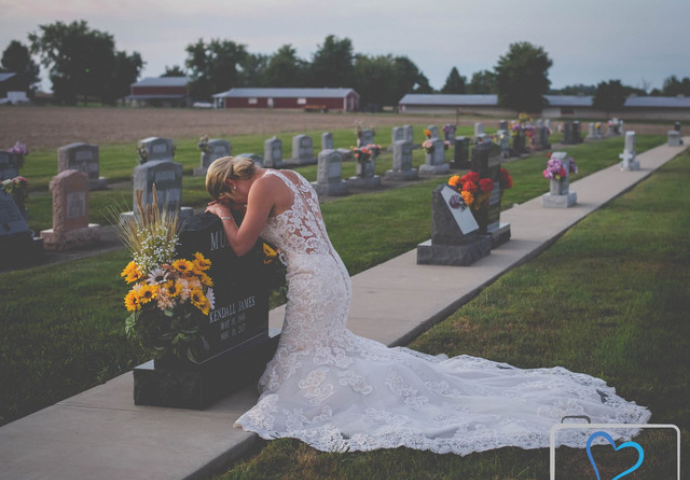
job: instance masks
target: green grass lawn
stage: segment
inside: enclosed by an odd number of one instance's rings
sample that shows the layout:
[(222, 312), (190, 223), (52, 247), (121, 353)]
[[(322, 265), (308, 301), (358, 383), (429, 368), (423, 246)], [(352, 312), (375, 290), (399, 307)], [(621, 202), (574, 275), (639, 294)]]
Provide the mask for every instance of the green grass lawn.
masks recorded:
[[(0, 425), (9, 422), (85, 390), (127, 371), (148, 358), (141, 350), (126, 341), (123, 330), (125, 312), (122, 299), (127, 289), (119, 274), (130, 257), (122, 250), (64, 264), (56, 264), (0, 273), (0, 327), (3, 331), (0, 344)], [(399, 189), (350, 196), (325, 203), (323, 211), (332, 240), (352, 275), (411, 249), (430, 236), (430, 216), (431, 192), (442, 180), (436, 179), (411, 184)], [(522, 202), (548, 191), (548, 182), (540, 176), (546, 160), (546, 152), (507, 165), (515, 181), (515, 187), (505, 193), (504, 206)], [(624, 142), (620, 137), (568, 148), (580, 167), (580, 177), (617, 162)], [(34, 229), (48, 228), (50, 221), (49, 196), (35, 195), (29, 199), (30, 221)], [(202, 178), (184, 178), (184, 199), (202, 206), (207, 200)], [(100, 205), (105, 210), (108, 205), (131, 201), (125, 189), (90, 194), (92, 207)], [(123, 167), (130, 174), (134, 164), (134, 145), (129, 147), (113, 146), (114, 151), (122, 147)], [(666, 141), (663, 136), (640, 136), (637, 145), (639, 152)], [(390, 154), (384, 154), (377, 163), (377, 172), (390, 167)], [(316, 179), (316, 166), (299, 168), (307, 178)], [(33, 164), (28, 159), (25, 168), (39, 169), (42, 163), (33, 152)], [(390, 138), (390, 129), (381, 128), (376, 137)], [(423, 161), (421, 151), (415, 151), (414, 162), (418, 165)], [(197, 151), (196, 160), (187, 162), (188, 174), (198, 161)], [(344, 165), (344, 177), (349, 167), (354, 174), (354, 163)], [(423, 135), (420, 127), (414, 126), (420, 142)], [(351, 146), (343, 130), (343, 146)], [(50, 158), (50, 169), (56, 166), (56, 158)], [(195, 140), (189, 140), (191, 150), (195, 149)], [(232, 141), (241, 146), (243, 140), (238, 138)], [(458, 136), (472, 132), (459, 130)], [(106, 171), (102, 175), (113, 176)]]
[[(673, 423), (682, 430), (682, 457), (688, 458), (690, 443), (690, 311), (690, 219), (687, 197), (687, 184), (690, 179), (690, 157), (686, 152), (659, 170), (653, 176), (577, 224), (540, 256), (508, 273), (444, 321), (420, 336), (409, 347), (432, 354), (479, 356), (525, 368), (559, 366), (603, 378), (625, 398), (649, 407), (653, 414), (651, 423)], [(414, 478), (429, 479), (549, 479), (549, 449), (530, 451), (508, 448), (465, 456), (439, 455), (402, 448), (364, 453), (321, 453), (296, 440), (282, 439), (263, 443), (261, 452), (240, 462), (214, 480), (261, 478), (304, 479)], [(675, 444), (659, 440), (648, 447), (644, 467), (627, 478), (671, 478), (672, 464), (664, 460)], [(580, 464), (560, 478), (595, 478), (588, 464)]]

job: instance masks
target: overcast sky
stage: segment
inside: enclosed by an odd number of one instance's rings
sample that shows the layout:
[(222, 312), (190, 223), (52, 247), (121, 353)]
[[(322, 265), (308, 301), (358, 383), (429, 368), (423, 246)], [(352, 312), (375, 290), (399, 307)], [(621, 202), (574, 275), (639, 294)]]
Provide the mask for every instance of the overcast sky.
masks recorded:
[[(590, 84), (617, 79), (630, 86), (660, 88), (667, 76), (690, 77), (690, 0), (445, 0), (423, 1), (399, 0), (23, 0), (0, 0), (0, 49), (4, 50), (13, 39), (28, 45), (27, 34), (39, 31), (39, 25), (85, 19), (90, 27), (114, 35), (117, 50), (138, 51), (146, 63), (142, 77), (160, 76), (167, 66), (184, 65), (187, 45), (201, 39), (221, 38), (244, 44), (251, 53), (272, 54), (285, 44), (291, 44), (301, 58), (309, 60), (328, 34), (352, 39), (355, 53), (406, 55), (423, 71), (434, 88), (441, 89), (453, 65), (469, 80), (473, 72), (493, 68), (512, 42), (527, 41), (544, 48), (553, 62), (549, 75), (553, 89), (579, 83)], [(43, 81), (44, 87), (51, 88), (49, 82)], [(48, 77), (42, 67), (41, 76)]]

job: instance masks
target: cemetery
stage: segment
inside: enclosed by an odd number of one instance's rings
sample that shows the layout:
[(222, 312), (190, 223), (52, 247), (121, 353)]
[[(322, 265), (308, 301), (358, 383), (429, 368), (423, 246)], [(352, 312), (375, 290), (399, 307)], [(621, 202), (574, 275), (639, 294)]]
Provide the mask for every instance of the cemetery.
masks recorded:
[[(0, 192), (3, 231), (0, 242), (25, 256), (39, 256), (44, 249), (67, 250), (98, 241), (99, 233), (108, 222), (101, 208), (123, 197), (129, 210), (121, 221), (142, 215), (137, 205), (137, 190), (143, 205), (164, 206), (179, 217), (182, 227), (176, 256), (189, 259), (199, 252), (210, 261), (215, 295), (215, 307), (202, 322), (197, 364), (185, 367), (153, 359), (138, 347), (123, 347), (115, 356), (120, 367), (108, 366), (108, 376), (90, 374), (78, 388), (48, 397), (22, 411), (13, 395), (4, 398), (0, 418), (0, 445), (17, 458), (17, 472), (24, 468), (19, 450), (32, 446), (41, 455), (35, 412), (46, 406), (64, 413), (53, 427), (75, 433), (84, 412), (100, 412), (101, 417), (90, 415), (91, 425), (115, 424), (102, 436), (87, 434), (71, 448), (92, 444), (97, 452), (128, 429), (150, 428), (168, 415), (172, 425), (187, 424), (188, 435), (151, 429), (151, 442), (168, 446), (169, 452), (150, 447), (146, 456), (138, 456), (128, 468), (150, 468), (158, 462), (171, 462), (180, 477), (211, 473), (210, 464), (225, 465), (241, 456), (256, 440), (248, 433), (231, 430), (232, 421), (255, 400), (254, 385), (278, 340), (285, 307), (264, 286), (261, 245), (239, 259), (224, 244), (220, 220), (202, 213), (207, 200), (202, 177), (212, 161), (225, 155), (256, 151), (264, 154), (244, 154), (270, 168), (296, 168), (317, 190), (331, 238), (353, 278), (355, 292), (368, 300), (353, 302), (349, 325), (357, 333), (391, 345), (406, 345), (460, 308), (481, 309), (470, 299), (523, 262), (549, 262), (550, 244), (581, 221), (661, 168), (684, 150), (682, 134), (637, 135), (629, 125), (608, 136), (596, 125), (589, 130), (598, 141), (584, 143), (578, 122), (563, 122), (562, 134), (542, 120), (524, 123), (482, 119), (482, 123), (448, 124), (439, 119), (433, 124), (418, 121), (361, 130), (335, 128), (242, 135), (212, 134), (216, 137), (148, 137), (128, 145), (124, 158), (109, 145), (68, 144), (61, 156), (56, 167), (54, 148), (50, 168), (31, 165), (35, 157), (50, 157), (49, 152), (31, 152), (22, 163), (10, 155), (0, 156), (5, 178), (26, 175), (37, 178), (24, 212), (8, 192)], [(75, 311), (74, 316), (100, 319), (114, 329), (115, 321), (124, 324), (120, 272), (128, 260), (126, 252), (118, 251), (84, 259), (95, 268), (108, 258), (99, 277), (100, 293), (84, 292), (84, 312)], [(0, 291), (10, 294), (28, 283), (27, 270), (0, 271)], [(174, 454), (193, 448), (197, 428), (203, 430), (208, 449), (196, 456)], [(52, 292), (20, 316), (35, 315), (60, 292)], [(103, 307), (94, 295), (104, 295), (103, 290), (114, 294)], [(489, 329), (492, 335), (508, 334), (500, 322)], [(434, 352), (434, 340), (426, 337), (416, 342)], [(371, 238), (372, 254), (363, 252), (361, 238)], [(548, 178), (544, 167), (557, 166), (559, 178)], [(93, 468), (102, 454), (84, 460), (84, 468)], [(60, 268), (58, 264), (39, 267), (48, 276)], [(450, 322), (467, 322), (468, 313), (459, 313)], [(113, 459), (101, 468), (118, 468)], [(9, 308), (2, 314), (20, 320)], [(23, 237), (21, 250), (13, 244)], [(62, 382), (61, 372), (51, 382)]]

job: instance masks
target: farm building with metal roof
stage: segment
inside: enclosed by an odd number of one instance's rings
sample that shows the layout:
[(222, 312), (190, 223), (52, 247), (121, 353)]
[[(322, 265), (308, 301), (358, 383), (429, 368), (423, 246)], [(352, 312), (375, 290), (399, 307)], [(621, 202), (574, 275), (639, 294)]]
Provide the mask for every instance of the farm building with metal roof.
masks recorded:
[(130, 106), (135, 106), (139, 107), (148, 106), (189, 107), (193, 103), (189, 93), (188, 85), (191, 79), (187, 77), (163, 77), (157, 78), (149, 77), (130, 85), (130, 95), (124, 98), (125, 103)]
[[(404, 113), (454, 113), (474, 115), (514, 116), (516, 112), (498, 105), (498, 96), (493, 94), (478, 95), (462, 94), (407, 94), (399, 101), (399, 112)], [(608, 112), (609, 116), (632, 119), (686, 120), (690, 118), (690, 98), (682, 97), (647, 97), (631, 96), (626, 101), (622, 111), (618, 112)], [(593, 96), (544, 95), (549, 104), (541, 110), (541, 116), (545, 118), (607, 118), (607, 112), (593, 109)]]
[(216, 108), (281, 108), (323, 111), (333, 110), (356, 111), (359, 107), (359, 95), (353, 89), (347, 88), (234, 88), (229, 91), (213, 95)]

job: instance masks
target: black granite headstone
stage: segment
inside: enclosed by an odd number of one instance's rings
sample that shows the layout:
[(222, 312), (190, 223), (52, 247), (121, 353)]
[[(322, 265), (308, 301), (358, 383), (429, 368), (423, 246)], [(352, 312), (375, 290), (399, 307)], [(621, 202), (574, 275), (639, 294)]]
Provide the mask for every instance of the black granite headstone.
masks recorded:
[(10, 194), (0, 189), (0, 268), (13, 268), (36, 263), (43, 259), (43, 241), (39, 238), (35, 238), (27, 223), (26, 219)]
[(470, 137), (459, 136), (455, 138), (454, 155), (453, 159), (450, 163), (450, 169), (466, 169), (470, 168), (469, 154), (470, 142)]
[(195, 252), (200, 252), (211, 261), (211, 268), (206, 272), (214, 282), (215, 306), (206, 317), (199, 311), (200, 344), (204, 347), (196, 350), (198, 364), (187, 363), (173, 367), (153, 361), (135, 368), (135, 403), (140, 404), (202, 409), (227, 394), (237, 390), (258, 379), (275, 350), (278, 337), (270, 338), (268, 331), (268, 291), (266, 279), (267, 270), (263, 263), (262, 242), (258, 242), (248, 253), (241, 257), (236, 256), (227, 242), (222, 223), (214, 214), (200, 214), (188, 218), (182, 223), (177, 252), (177, 258), (193, 259)]
[(478, 173), (481, 179), (488, 178), (494, 182), (494, 187), (488, 200), (488, 207), (472, 210), (479, 225), (479, 233), (492, 235), (494, 240), (493, 245), (495, 247), (506, 241), (510, 238), (510, 231), (508, 226), (507, 233), (500, 223), (501, 201), (500, 189), (501, 175), (500, 171), (501, 165), (500, 147), (493, 143), (485, 142), (474, 147), (472, 151), (471, 170)]

